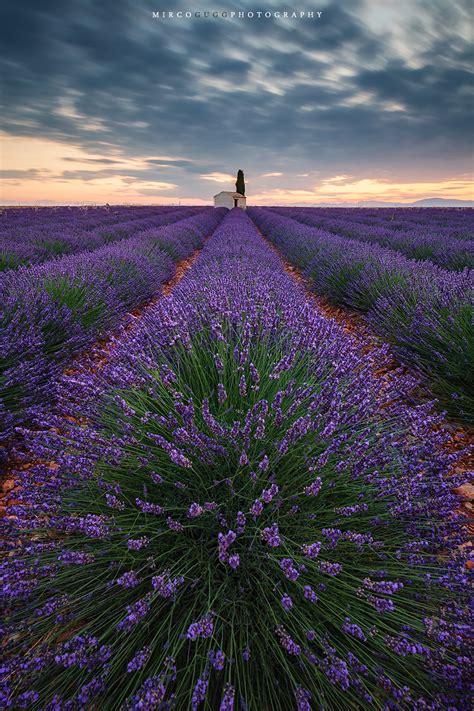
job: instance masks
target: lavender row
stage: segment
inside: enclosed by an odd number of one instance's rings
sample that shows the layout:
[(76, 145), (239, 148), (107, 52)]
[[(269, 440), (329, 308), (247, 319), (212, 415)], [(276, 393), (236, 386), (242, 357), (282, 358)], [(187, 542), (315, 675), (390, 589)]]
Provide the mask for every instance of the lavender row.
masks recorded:
[(22, 242), (26, 233), (33, 235), (35, 230), (40, 237), (49, 230), (55, 234), (63, 230), (73, 229), (86, 233), (100, 227), (108, 227), (120, 222), (143, 219), (164, 214), (170, 211), (163, 208), (116, 207), (118, 208), (102, 207), (92, 208), (30, 208), (19, 210), (8, 208), (0, 213), (0, 237), (4, 240), (14, 244)]
[[(430, 413), (430, 406), (409, 407), (401, 401), (415, 384), (410, 378), (377, 379), (371, 361), (334, 322), (317, 314), (242, 211), (233, 210), (226, 217), (171, 297), (155, 304), (137, 330), (118, 341), (111, 360), (100, 372), (81, 371), (61, 381), (58, 393), (58, 416), (37, 412), (44, 433), (26, 432), (37, 460), (56, 462), (54, 473), (42, 464), (21, 472), (11, 506), (12, 554), (3, 565), (6, 604), (2, 702), (4, 708), (139, 710), (144, 709), (282, 710), (399, 709), (460, 711), (469, 704), (467, 580), (461, 549), (463, 520), (451, 488), (461, 481), (447, 475), (457, 456), (445, 453), (441, 418)], [(386, 354), (383, 348), (374, 356), (379, 364)]]
[(455, 238), (450, 234), (437, 233), (430, 226), (408, 225), (403, 230), (395, 227), (384, 219), (375, 224), (365, 224), (363, 217), (364, 210), (357, 212), (349, 209), (346, 214), (338, 211), (336, 215), (330, 215), (336, 211), (322, 209), (300, 208), (281, 208), (276, 211), (301, 223), (353, 239), (382, 246), (400, 252), (409, 258), (421, 260), (428, 260), (446, 269), (456, 271), (474, 267), (474, 244), (473, 240)]
[(0, 235), (0, 272), (23, 265), (38, 264), (59, 256), (97, 249), (106, 244), (130, 237), (141, 230), (163, 226), (186, 218), (200, 212), (201, 208), (183, 208), (164, 211), (156, 209), (136, 212), (130, 209), (117, 214), (111, 222), (108, 218), (108, 213), (104, 213), (102, 223), (99, 219), (92, 230), (90, 223), (84, 224), (72, 214), (69, 222), (63, 223), (47, 222), (38, 224), (33, 220), (20, 228), (5, 230)]
[[(318, 208), (318, 212), (322, 213), (325, 217), (336, 220), (347, 218), (351, 222), (358, 222), (369, 225), (378, 226), (384, 226), (394, 231), (409, 232), (412, 228), (419, 229), (424, 229), (431, 234), (442, 238), (463, 239), (474, 240), (474, 210), (470, 208), (423, 208), (419, 209), (413, 208)], [(302, 210), (317, 211), (313, 208), (298, 208)]]
[(474, 419), (473, 365), (474, 361), (473, 294), (473, 272), (466, 270), (461, 273), (449, 272), (429, 263), (410, 260), (395, 252), (376, 245), (371, 245), (303, 225), (272, 210), (254, 208), (249, 210), (249, 214), (261, 230), (282, 252), (287, 258), (301, 268), (314, 290), (340, 304), (366, 312), (373, 328), (393, 345), (401, 360), (422, 373), (434, 393), (451, 414), (470, 422)]
[(84, 348), (116, 323), (127, 312), (158, 292), (161, 283), (172, 276), (176, 261), (187, 257), (217, 225), (222, 218), (224, 210), (214, 210), (193, 216), (167, 227), (143, 231), (138, 235), (94, 251), (66, 257), (41, 265), (5, 272), (0, 279), (0, 418), (3, 423), (3, 436), (7, 435), (20, 419), (28, 416), (28, 408), (35, 403), (48, 397), (52, 382), (57, 378), (67, 358)]
[(176, 210), (177, 206), (126, 206), (122, 205), (114, 206), (106, 205), (104, 206), (90, 206), (74, 207), (70, 206), (45, 208), (46, 207), (12, 208), (5, 208), (0, 211), (0, 234), (15, 232), (33, 223), (39, 226), (45, 226), (53, 224), (66, 226), (73, 220), (82, 230), (93, 229), (99, 224), (109, 224), (127, 219), (131, 219), (134, 215), (138, 218), (143, 218), (158, 211), (162, 213)]

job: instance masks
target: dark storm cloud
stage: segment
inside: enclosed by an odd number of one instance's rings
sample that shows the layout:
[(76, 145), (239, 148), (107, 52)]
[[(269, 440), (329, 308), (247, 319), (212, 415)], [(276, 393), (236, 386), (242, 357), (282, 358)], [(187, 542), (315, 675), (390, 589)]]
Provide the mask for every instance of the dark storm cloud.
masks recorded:
[[(466, 22), (467, 4), (420, 0), (402, 6), (397, 22), (384, 21), (381, 3), (368, 0), (322, 3), (323, 19), (292, 22), (208, 20), (152, 20), (153, 3), (143, 0), (62, 0), (4, 0), (1, 27), (4, 130), (17, 135), (40, 136), (75, 144), (105, 156), (112, 147), (127, 155), (178, 156), (176, 161), (152, 157), (144, 171), (100, 170), (100, 163), (114, 165), (115, 158), (90, 158), (100, 171), (65, 171), (63, 179), (120, 175), (181, 183), (206, 192), (196, 176), (207, 172), (231, 170), (242, 157), (249, 168), (269, 170), (276, 167), (323, 168), (343, 162), (356, 165), (417, 160), (437, 150), (437, 159), (463, 157), (470, 139), (468, 115), (470, 86), (469, 61), (473, 49), (460, 34)], [(276, 2), (263, 2), (263, 8), (282, 9)], [(250, 8), (250, 3), (234, 3), (231, 9)]]

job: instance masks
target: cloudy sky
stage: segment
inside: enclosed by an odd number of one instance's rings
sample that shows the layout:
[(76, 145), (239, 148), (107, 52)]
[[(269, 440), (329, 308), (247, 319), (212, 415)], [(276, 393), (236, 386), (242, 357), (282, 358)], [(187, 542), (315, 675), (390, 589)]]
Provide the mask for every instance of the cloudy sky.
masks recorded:
[[(287, 5), (276, 2), (185, 2), (138, 0), (3, 0), (0, 22), (2, 97), (1, 167), (4, 176), (1, 203), (177, 203), (206, 202), (218, 190), (233, 189), (233, 176), (239, 167), (245, 170), (248, 194), (256, 204), (310, 204), (378, 199), (408, 201), (424, 197), (472, 198), (472, 81), (473, 53), (469, 0), (318, 0)], [(315, 12), (314, 18), (184, 18), (153, 19), (152, 11), (202, 11)]]

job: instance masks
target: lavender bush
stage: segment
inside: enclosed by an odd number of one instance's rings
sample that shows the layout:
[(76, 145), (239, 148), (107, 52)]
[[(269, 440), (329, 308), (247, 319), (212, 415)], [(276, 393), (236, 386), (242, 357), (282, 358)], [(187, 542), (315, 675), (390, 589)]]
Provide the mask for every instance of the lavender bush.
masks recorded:
[(8, 435), (14, 425), (28, 416), (28, 409), (40, 400), (48, 397), (51, 384), (59, 375), (68, 357), (84, 348), (119, 321), (127, 312), (158, 292), (161, 283), (173, 275), (175, 261), (188, 256), (218, 224), (224, 212), (223, 210), (207, 211), (166, 227), (146, 230), (132, 237), (94, 251), (62, 258), (45, 264), (4, 273), (0, 278), (0, 410), (4, 427), (0, 429), (0, 437)]
[(472, 289), (474, 272), (467, 269), (460, 273), (449, 272), (427, 262), (417, 262), (380, 246), (367, 244), (303, 225), (268, 209), (252, 208), (248, 213), (263, 232), (292, 262), (299, 266), (317, 292), (327, 296), (337, 303), (366, 312), (374, 329), (390, 342), (401, 359), (423, 375), (442, 404), (450, 413), (468, 422), (474, 421), (474, 342)]
[[(371, 219), (366, 215), (367, 211), (363, 209), (353, 209), (277, 208), (278, 212), (310, 226), (315, 226), (333, 233), (372, 244), (379, 244), (384, 247), (400, 252), (407, 257), (422, 260), (428, 260), (446, 269), (455, 271), (474, 267), (474, 210), (466, 210), (463, 222), (465, 233), (455, 223), (449, 227), (441, 227), (436, 224), (437, 210), (427, 212), (433, 221), (422, 222), (412, 221), (409, 217), (411, 210), (397, 210), (397, 221), (392, 210), (390, 220), (385, 210)], [(448, 211), (451, 218), (456, 215), (456, 211)], [(464, 238), (457, 236), (461, 230)]]
[(10, 511), (12, 550), (3, 567), (6, 608), (3, 708), (78, 709), (297, 709), (464, 709), (468, 699), (467, 609), (462, 522), (448, 469), (457, 457), (440, 448), (445, 438), (428, 406), (408, 408), (400, 399), (415, 383), (407, 377), (374, 378), (372, 363), (338, 326), (316, 314), (244, 213), (236, 209), (227, 216), (172, 296), (157, 303), (137, 332), (118, 340), (114, 358), (99, 372), (83, 371), (59, 384), (57, 417), (37, 413), (44, 432), (31, 436), (37, 459), (47, 463), (20, 472)]
[(129, 208), (120, 208), (113, 210), (98, 208), (83, 210), (79, 208), (69, 208), (65, 217), (59, 218), (55, 210), (25, 210), (27, 220), (16, 217), (14, 210), (7, 210), (2, 213), (0, 220), (0, 272), (23, 265), (38, 264), (66, 254), (72, 254), (97, 249), (106, 244), (128, 238), (145, 229), (164, 226), (202, 212), (204, 208), (149, 208), (145, 209)]
[(80, 211), (72, 212), (67, 223), (53, 220), (49, 222), (38, 221), (37, 213), (31, 216), (31, 222), (11, 227), (11, 218), (0, 222), (0, 272), (23, 265), (40, 264), (54, 258), (67, 254), (75, 254), (92, 251), (112, 242), (130, 238), (138, 232), (151, 228), (155, 229), (203, 212), (203, 208), (175, 208), (174, 210), (155, 208), (145, 211), (130, 208), (126, 211), (120, 210), (113, 218), (113, 222), (107, 210), (96, 216), (96, 221), (93, 226), (88, 222), (84, 223)]

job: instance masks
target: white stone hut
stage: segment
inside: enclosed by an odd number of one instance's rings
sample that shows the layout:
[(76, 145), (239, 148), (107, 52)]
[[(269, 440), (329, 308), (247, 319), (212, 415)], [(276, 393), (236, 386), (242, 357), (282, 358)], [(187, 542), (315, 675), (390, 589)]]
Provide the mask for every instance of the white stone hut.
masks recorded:
[(236, 207), (246, 210), (246, 197), (238, 192), (222, 191), (215, 195), (214, 196), (214, 207), (225, 207), (229, 209)]

